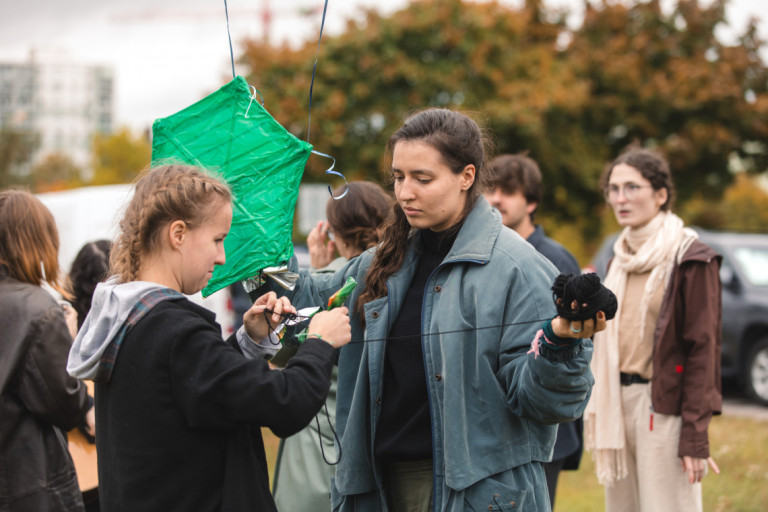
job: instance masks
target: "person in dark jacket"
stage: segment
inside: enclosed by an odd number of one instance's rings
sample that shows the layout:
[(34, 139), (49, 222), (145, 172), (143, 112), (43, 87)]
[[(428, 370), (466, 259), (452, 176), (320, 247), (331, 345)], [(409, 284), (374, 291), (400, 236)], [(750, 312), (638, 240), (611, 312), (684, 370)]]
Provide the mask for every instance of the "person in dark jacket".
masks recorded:
[[(493, 181), (493, 189), (486, 193), (486, 198), (492, 206), (499, 210), (504, 225), (514, 230), (557, 267), (560, 273), (577, 275), (581, 273), (579, 265), (571, 253), (562, 245), (546, 236), (542, 227), (533, 222), (542, 198), (542, 177), (538, 164), (528, 156), (521, 154), (496, 156), (489, 164), (489, 174)], [(544, 464), (551, 504), (554, 508), (556, 490), (559, 474), (562, 469), (571, 470), (578, 469), (583, 449), (582, 437), (583, 429), (582, 418), (559, 424), (552, 460)]]
[(66, 373), (66, 363), (77, 321), (74, 308), (63, 309), (41, 285), (46, 283), (66, 297), (66, 293), (60, 283), (58, 260), (59, 239), (53, 216), (39, 200), (26, 191), (8, 190), (0, 193), (0, 450), (0, 510), (16, 512), (82, 511), (83, 504), (73, 463), (68, 451), (65, 432), (81, 424), (89, 408), (85, 386)]
[(68, 363), (70, 375), (95, 380), (99, 493), (101, 508), (108, 511), (276, 511), (269, 489), (266, 458), (260, 428), (267, 427), (283, 438), (304, 428), (324, 403), (330, 384), (334, 349), (350, 341), (350, 328), (346, 307), (314, 315), (309, 326), (309, 336), (284, 370), (271, 370), (254, 340), (269, 348), (274, 337), (266, 317), (276, 326), (282, 313), (296, 313), (287, 300), (266, 293), (244, 314), (244, 326), (225, 342), (213, 314), (184, 297), (204, 289), (216, 266), (226, 262), (223, 243), (232, 222), (231, 193), (225, 184), (196, 167), (169, 165), (149, 170), (141, 176), (123, 217), (111, 256), (112, 277), (96, 287), (90, 313), (73, 344)]
[(630, 149), (611, 163), (603, 179), (604, 194), (623, 230), (614, 243), (614, 254), (604, 284), (616, 294), (619, 308), (607, 331), (595, 334), (595, 353), (592, 363), (596, 384), (584, 416), (586, 448), (593, 452), (598, 478), (605, 486), (606, 511), (700, 512), (703, 508), (701, 483), (709, 467), (720, 472), (710, 455), (708, 426), (713, 415), (720, 413), (722, 400), (720, 367), (721, 333), (721, 286), (719, 278), (720, 255), (698, 240), (697, 233), (683, 226), (683, 221), (670, 211), (674, 190), (668, 164), (658, 153), (643, 149)]

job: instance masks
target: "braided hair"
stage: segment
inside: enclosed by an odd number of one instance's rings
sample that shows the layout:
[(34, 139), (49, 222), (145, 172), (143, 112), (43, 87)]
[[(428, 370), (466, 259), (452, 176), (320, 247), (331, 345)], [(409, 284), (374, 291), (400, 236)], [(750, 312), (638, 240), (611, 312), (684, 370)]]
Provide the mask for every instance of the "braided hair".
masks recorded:
[(142, 259), (159, 249), (160, 229), (176, 220), (182, 220), (193, 229), (202, 225), (220, 201), (230, 202), (231, 192), (226, 184), (198, 167), (176, 164), (170, 164), (149, 169), (140, 175), (135, 187), (135, 192), (125, 211), (119, 225), (119, 232), (110, 256), (111, 273), (119, 276), (123, 283), (138, 280)]

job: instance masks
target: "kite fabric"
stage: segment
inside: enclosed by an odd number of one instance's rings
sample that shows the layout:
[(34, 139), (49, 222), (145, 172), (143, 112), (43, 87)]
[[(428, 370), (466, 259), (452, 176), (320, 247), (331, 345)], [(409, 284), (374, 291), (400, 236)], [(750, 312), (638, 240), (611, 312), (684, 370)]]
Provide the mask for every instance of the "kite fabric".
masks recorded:
[(171, 116), (155, 120), (153, 127), (152, 166), (175, 162), (202, 167), (224, 179), (233, 192), (233, 219), (231, 229), (225, 240), (226, 264), (217, 267), (207, 287), (201, 291), (205, 297), (230, 284), (257, 275), (262, 269), (289, 260), (293, 253), (292, 236), (294, 214), (301, 180), (312, 146), (289, 133), (252, 97), (245, 78), (238, 76), (219, 90)]

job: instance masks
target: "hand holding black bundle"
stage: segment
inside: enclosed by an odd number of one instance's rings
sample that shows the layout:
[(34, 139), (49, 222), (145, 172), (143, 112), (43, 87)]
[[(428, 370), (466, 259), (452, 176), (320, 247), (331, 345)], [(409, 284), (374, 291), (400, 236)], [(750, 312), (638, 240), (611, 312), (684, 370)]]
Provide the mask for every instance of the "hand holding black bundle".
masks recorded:
[(560, 274), (556, 279), (551, 289), (559, 316), (570, 321), (582, 321), (590, 319), (597, 321), (597, 312), (602, 311), (605, 315), (606, 320), (614, 319), (617, 309), (617, 299), (613, 292), (601, 284), (600, 278), (594, 273), (588, 273), (579, 275), (567, 274)]
[(594, 274), (575, 275), (569, 274), (561, 274), (556, 279), (552, 288), (554, 301), (559, 315), (553, 319), (551, 323), (552, 330), (555, 335), (562, 338), (589, 338), (597, 332), (604, 330), (607, 325), (607, 320), (615, 316), (617, 308), (617, 303), (615, 295), (601, 284), (598, 276)]

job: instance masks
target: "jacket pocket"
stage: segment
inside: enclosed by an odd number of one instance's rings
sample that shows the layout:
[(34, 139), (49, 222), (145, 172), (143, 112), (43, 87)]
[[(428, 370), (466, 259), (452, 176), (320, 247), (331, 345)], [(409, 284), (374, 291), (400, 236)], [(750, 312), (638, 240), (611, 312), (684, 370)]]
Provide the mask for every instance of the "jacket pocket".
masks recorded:
[(526, 499), (529, 493), (528, 491), (514, 488), (498, 481), (492, 478), (487, 478), (468, 488), (463, 492), (464, 496), (464, 510), (469, 510), (475, 512), (499, 511), (514, 512), (526, 511)]

